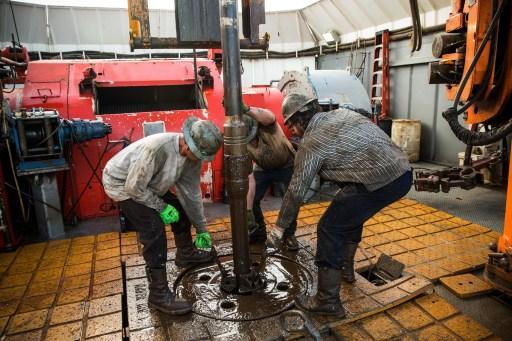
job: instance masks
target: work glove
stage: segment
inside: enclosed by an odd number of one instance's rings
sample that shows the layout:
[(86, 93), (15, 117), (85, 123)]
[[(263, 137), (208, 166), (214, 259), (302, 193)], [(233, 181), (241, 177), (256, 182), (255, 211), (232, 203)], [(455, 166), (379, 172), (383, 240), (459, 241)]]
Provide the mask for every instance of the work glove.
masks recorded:
[(243, 101), (241, 105), (242, 113), (243, 114), (247, 114), (250, 110), (250, 106), (247, 106)]
[[(243, 101), (241, 105), (242, 113), (243, 114), (247, 114), (250, 110), (250, 106), (247, 106)], [(224, 108), (224, 98), (222, 101), (222, 105)]]
[(210, 235), (208, 231), (204, 232), (197, 233), (194, 242), (195, 246), (200, 249), (210, 249), (212, 246), (212, 240)]
[(174, 206), (167, 204), (164, 208), (160, 213), (160, 217), (163, 223), (167, 225), (167, 224), (171, 224), (175, 223), (179, 221), (179, 213), (177, 209)]

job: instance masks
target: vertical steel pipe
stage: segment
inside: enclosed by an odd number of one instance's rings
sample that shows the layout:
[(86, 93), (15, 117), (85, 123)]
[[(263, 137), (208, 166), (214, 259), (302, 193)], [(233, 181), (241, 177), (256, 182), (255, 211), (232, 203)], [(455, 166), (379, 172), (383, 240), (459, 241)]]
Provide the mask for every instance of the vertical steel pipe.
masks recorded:
[(224, 128), (224, 155), (225, 183), (229, 197), (234, 261), (234, 270), (237, 281), (239, 292), (250, 291), (250, 282), (249, 277), (251, 270), (250, 263), (247, 223), (246, 197), (248, 190), (248, 178), (250, 161), (247, 154), (246, 129), (240, 117), (242, 100), (241, 88), (240, 57), (237, 11), (237, 0), (220, 0), (220, 15), (221, 39), (223, 54), (224, 107), (226, 116)]

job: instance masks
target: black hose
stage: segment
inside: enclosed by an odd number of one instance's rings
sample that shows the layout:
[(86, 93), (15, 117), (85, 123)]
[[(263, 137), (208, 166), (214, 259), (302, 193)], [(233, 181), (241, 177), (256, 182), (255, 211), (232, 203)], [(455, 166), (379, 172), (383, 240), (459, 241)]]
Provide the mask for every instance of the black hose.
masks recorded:
[[(460, 98), (468, 80), (474, 69), (487, 43), (497, 26), (498, 20), (501, 16), (505, 6), (509, 0), (503, 0), (495, 14), (487, 31), (471, 63), (460, 84), (454, 100), (453, 106), (444, 111), (442, 115), (446, 120), (456, 137), (461, 141), (466, 144), (474, 146), (479, 146), (493, 143), (498, 141), (512, 132), (512, 118), (500, 126), (496, 127), (489, 131), (483, 132), (472, 131), (461, 125), (458, 118), (463, 111), (458, 109)], [(471, 101), (472, 103), (477, 99), (476, 95)], [(462, 109), (466, 109), (470, 106), (466, 104)], [(485, 90), (480, 89), (478, 96)]]
[(480, 146), (490, 144), (498, 141), (512, 132), (512, 118), (507, 121), (506, 123), (487, 132), (472, 132), (472, 131), (459, 124), (457, 110), (452, 107), (441, 113), (448, 123), (455, 136), (464, 143), (474, 146)]
[(414, 4), (415, 0), (409, 0), (410, 7), (411, 13), (412, 25), (412, 29), (411, 44), (412, 42), (411, 52), (412, 52), (416, 51), (416, 47), (417, 41), (416, 37), (417, 33), (417, 24), (416, 20), (417, 18), (415, 14), (415, 8)]
[[(473, 148), (474, 147), (470, 144), (468, 144), (467, 143), (465, 152), (463, 165), (466, 166), (471, 166), (472, 162), (472, 157), (471, 159)], [(471, 131), (474, 132), (478, 130), (478, 124), (475, 124), (471, 126)]]
[(16, 82), (17, 74), (15, 69), (13, 66), (9, 66), (9, 67), (11, 71), (13, 81), (12, 86), (13, 87), (9, 90), (4, 90), (2, 83), (0, 79), (0, 91), (2, 91), (4, 93), (8, 93), (6, 94), (12, 93), (15, 91), (16, 87)]
[(420, 51), (422, 46), (422, 31), (421, 18), (420, 18), (418, 2), (417, 0), (414, 0), (415, 9), (416, 23), (416, 29), (417, 27), (416, 34), (416, 51)]

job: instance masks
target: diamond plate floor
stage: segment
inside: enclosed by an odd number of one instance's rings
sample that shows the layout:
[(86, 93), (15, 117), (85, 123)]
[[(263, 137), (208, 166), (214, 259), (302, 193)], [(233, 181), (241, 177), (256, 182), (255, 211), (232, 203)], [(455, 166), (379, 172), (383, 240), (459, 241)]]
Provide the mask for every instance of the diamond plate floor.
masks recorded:
[[(245, 323), (207, 320), (196, 315), (171, 319), (148, 309), (146, 301), (147, 287), (141, 250), (135, 233), (106, 232), (96, 235), (82, 236), (63, 240), (27, 245), (14, 252), (0, 255), (0, 334), (4, 340), (141, 340), (241, 339), (255, 340), (280, 338), (284, 334), (276, 318)], [(406, 264), (406, 274), (397, 281), (378, 287), (359, 275), (354, 286), (344, 286), (340, 293), (348, 314), (348, 319), (342, 320), (315, 318), (314, 322), (317, 327), (335, 337), (350, 335), (366, 340), (391, 338), (456, 340), (488, 339), (493, 337), (494, 326), (454, 311), (438, 296), (415, 297), (430, 289), (440, 277), (473, 271), (482, 267), (486, 260), (487, 244), (499, 235), (496, 231), (410, 199), (404, 199), (387, 207), (366, 222), (361, 247), (356, 256), (356, 268), (364, 271), (383, 252)], [(316, 223), (329, 203), (316, 203), (303, 206), (300, 213), (298, 235), (303, 248), (298, 254), (314, 275), (316, 270), (313, 262), (316, 245)], [(210, 230), (216, 243), (225, 244), (230, 240), (229, 218), (211, 218)], [(170, 282), (176, 278), (178, 271), (173, 262), (174, 242), (172, 233), (167, 230), (169, 253), (168, 272)], [(265, 211), (265, 216), (270, 229), (277, 218), (278, 210)], [(439, 290), (444, 298), (447, 294)]]
[(445, 340), (493, 340), (497, 339), (489, 329), (471, 318), (458, 312), (456, 308), (442, 298), (435, 294), (430, 294), (418, 298), (414, 300), (357, 322), (346, 325), (335, 327), (333, 332), (346, 340), (387, 340), (391, 339), (408, 340)]

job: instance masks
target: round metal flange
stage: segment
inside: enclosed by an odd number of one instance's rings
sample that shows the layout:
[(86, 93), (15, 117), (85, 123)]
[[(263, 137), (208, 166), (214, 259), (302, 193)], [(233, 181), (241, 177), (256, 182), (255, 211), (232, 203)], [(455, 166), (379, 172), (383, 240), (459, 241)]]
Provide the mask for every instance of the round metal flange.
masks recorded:
[[(231, 321), (244, 321), (257, 320), (276, 315), (290, 308), (293, 304), (295, 297), (309, 290), (313, 279), (309, 271), (302, 265), (289, 258), (277, 255), (267, 257), (265, 270), (260, 274), (264, 284), (261, 288), (244, 295), (230, 293), (222, 288), (227, 284), (223, 280), (218, 266), (214, 265), (191, 269), (182, 275), (175, 287), (180, 296), (194, 303), (193, 308), (194, 313), (213, 319)], [(232, 257), (228, 256), (222, 263), (224, 269), (231, 273), (233, 269)]]

